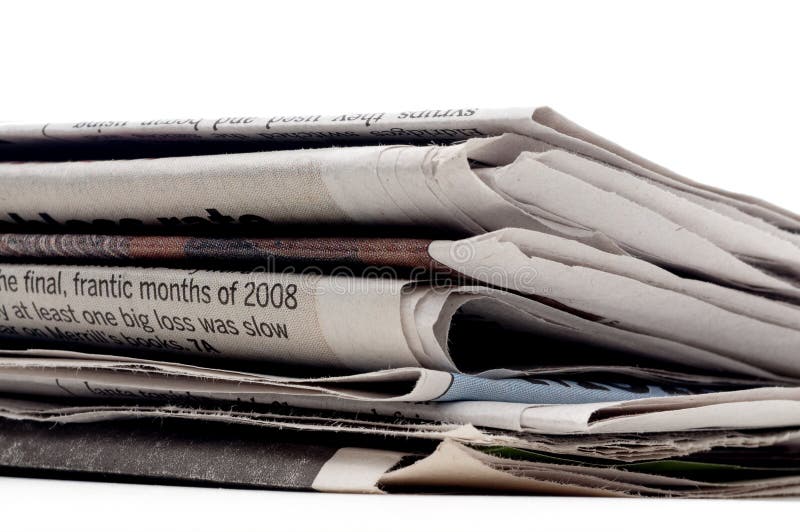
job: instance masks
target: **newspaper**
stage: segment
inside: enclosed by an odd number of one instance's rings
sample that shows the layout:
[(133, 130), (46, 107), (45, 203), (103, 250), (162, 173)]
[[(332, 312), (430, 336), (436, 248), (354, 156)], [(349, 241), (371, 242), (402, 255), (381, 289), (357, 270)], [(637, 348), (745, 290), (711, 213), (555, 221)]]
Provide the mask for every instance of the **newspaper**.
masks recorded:
[(366, 437), (382, 439), (385, 446), (394, 441), (438, 442), (447, 439), (471, 446), (492, 447), (508, 447), (538, 452), (628, 463), (646, 460), (659, 460), (679, 456), (725, 455), (736, 451), (787, 447), (800, 436), (800, 432), (791, 428), (760, 430), (711, 430), (684, 432), (565, 434), (541, 434), (524, 431), (476, 427), (469, 424), (408, 418), (370, 413), (352, 414), (348, 412), (293, 408), (277, 403), (265, 407), (244, 403), (223, 406), (208, 403), (196, 407), (123, 403), (113, 405), (61, 403), (2, 397), (0, 401), (0, 417), (12, 420), (83, 426), (96, 422), (122, 420), (165, 420), (210, 421), (229, 425), (316, 433), (326, 438), (340, 436)]
[(596, 402), (699, 393), (719, 388), (712, 386), (666, 384), (632, 380), (604, 380), (600, 378), (582, 381), (560, 379), (530, 378), (490, 379), (418, 368), (406, 368), (336, 377), (316, 378), (294, 378), (220, 370), (118, 357), (114, 360), (26, 358), (0, 358), (0, 390), (6, 393), (53, 395), (106, 399), (135, 398), (185, 401), (220, 400), (257, 403), (272, 403), (283, 395), (323, 396), (366, 401), (441, 401), (486, 400), (521, 403), (563, 404), (577, 402)]
[(532, 461), (525, 463), (520, 460), (486, 455), (480, 451), (446, 441), (431, 455), (408, 466), (384, 474), (379, 481), (384, 489), (410, 488), (425, 489), (437, 488), (484, 491), (490, 489), (502, 492), (607, 496), (667, 496), (692, 498), (794, 495), (800, 492), (800, 478), (790, 470), (782, 472), (786, 476), (724, 482), (702, 481), (619, 468), (600, 467), (592, 465), (551, 464)]
[(338, 115), (280, 115), (268, 117), (239, 117), (156, 119), (135, 121), (119, 120), (91, 121), (57, 124), (3, 124), (0, 136), (7, 151), (13, 155), (17, 149), (30, 145), (36, 147), (67, 143), (72, 150), (85, 145), (113, 145), (127, 142), (169, 144), (190, 143), (195, 146), (207, 142), (240, 143), (258, 148), (284, 144), (340, 144), (352, 141), (360, 143), (415, 142), (450, 142), (511, 132), (530, 137), (652, 179), (678, 190), (686, 190), (697, 196), (730, 205), (788, 228), (796, 227), (797, 215), (758, 199), (728, 192), (690, 180), (645, 159), (589, 131), (549, 108), (533, 108), (487, 109), (475, 108), (433, 109), (388, 112), (346, 113)]
[[(404, 367), (422, 367), (446, 371), (478, 373), (499, 369), (530, 368), (539, 364), (525, 343), (548, 338), (570, 344), (548, 357), (569, 356), (578, 344), (585, 350), (600, 349), (626, 353), (651, 361), (699, 367), (757, 378), (798, 377), (794, 352), (800, 332), (729, 312), (687, 296), (602, 272), (562, 266), (554, 262), (534, 259), (511, 249), (512, 253), (482, 254), (453, 266), (475, 278), (495, 273), (515, 291), (535, 292), (559, 303), (561, 308), (501, 290), (478, 286), (422, 285), (400, 279), (251, 272), (197, 271), (155, 268), (82, 267), (50, 265), (0, 264), (0, 336), (15, 339), (84, 344), (121, 349), (142, 349), (186, 357), (225, 358), (365, 371)], [(482, 347), (498, 350), (488, 359)], [(682, 314), (669, 311), (681, 307)]]
[[(0, 454), (0, 464), (5, 468), (46, 471), (52, 474), (89, 474), (141, 479), (234, 486), (283, 488), (341, 492), (372, 493), (413, 490), (418, 491), (488, 491), (575, 495), (620, 496), (741, 497), (796, 494), (798, 490), (798, 467), (751, 467), (687, 460), (678, 460), (605, 465), (505, 447), (489, 449), (471, 448), (447, 438), (432, 452), (421, 450), (400, 450), (339, 444), (334, 437), (323, 443), (293, 433), (227, 429), (225, 436), (212, 426), (169, 422), (161, 418), (157, 426), (140, 421), (133, 426), (107, 420), (86, 423), (49, 425), (28, 421), (1, 420), (0, 442), (6, 451)], [(237, 445), (231, 461), (230, 436), (236, 436)], [(736, 474), (756, 477), (736, 480)], [(686, 471), (692, 471), (695, 478), (685, 478)], [(720, 479), (720, 468), (730, 477)], [(795, 442), (790, 435), (783, 445)]]
[[(508, 402), (552, 404), (599, 402), (698, 393), (719, 390), (721, 386), (656, 382), (607, 376), (575, 380), (559, 376), (556, 381), (545, 377), (490, 379), (418, 368), (405, 368), (342, 376), (318, 378), (295, 378), (224, 370), (122, 357), (102, 357), (48, 358), (40, 356), (35, 358), (17, 357), (0, 357), (0, 391), (12, 394), (52, 395), (103, 400), (129, 399), (195, 402), (210, 400), (269, 404), (276, 401), (290, 402), (296, 396), (340, 398), (372, 402), (437, 402), (486, 400)], [(727, 381), (723, 389), (732, 386)]]
[[(154, 268), (0, 264), (0, 333), (3, 337), (92, 344), (112, 348), (133, 348), (211, 358), (225, 357), (366, 371), (402, 367), (416, 367), (478, 374), (504, 369), (528, 369), (542, 364), (542, 356), (530, 358), (523, 342), (550, 338), (553, 352), (546, 355), (551, 364), (580, 350), (602, 349), (633, 356), (646, 365), (669, 364), (775, 380), (798, 379), (795, 355), (800, 338), (796, 308), (708, 283), (682, 279), (643, 262), (535, 232), (507, 230), (459, 242), (435, 241), (427, 246), (430, 258), (450, 270), (496, 287), (421, 284), (397, 278), (251, 272), (197, 271)], [(479, 352), (480, 345), (503, 350), (489, 360)], [(515, 333), (497, 334), (497, 326)]]
[(6, 231), (23, 228), (102, 231), (151, 227), (169, 231), (204, 228), (268, 227), (277, 224), (383, 225), (434, 228), (465, 234), (477, 234), (509, 227), (525, 228), (581, 241), (604, 250), (622, 250), (659, 265), (759, 291), (768, 291), (797, 299), (797, 288), (786, 276), (795, 276), (800, 270), (800, 244), (792, 233), (766, 223), (743, 222), (650, 185), (675, 201), (663, 202), (657, 197), (643, 204), (636, 202), (647, 183), (615, 169), (619, 188), (631, 187), (631, 193), (603, 189), (584, 176), (592, 172), (590, 160), (580, 159), (575, 175), (554, 168), (559, 158), (546, 164), (529, 151), (541, 148), (538, 142), (508, 133), (501, 137), (471, 140), (456, 146), (369, 146), (149, 159), (46, 163), (0, 163), (0, 183), (8, 193), (0, 198), (0, 224)]
[[(27, 158), (41, 156), (58, 144), (66, 144), (73, 153), (87, 146), (102, 146), (107, 155), (114, 157), (114, 147), (128, 143), (170, 145), (188, 144), (194, 150), (206, 143), (221, 143), (227, 152), (237, 143), (252, 151), (282, 145), (341, 145), (349, 143), (447, 142), (512, 133), (526, 136), (556, 147), (629, 171), (730, 213), (739, 213), (743, 219), (761, 219), (779, 227), (794, 230), (800, 229), (800, 221), (796, 214), (755, 198), (729, 192), (688, 179), (645, 159), (582, 127), (547, 107), (533, 108), (487, 109), (475, 108), (414, 110), (397, 112), (346, 113), (338, 115), (282, 115), (267, 117), (239, 117), (159, 119), (134, 121), (120, 120), (90, 121), (59, 124), (3, 124), (0, 130), (0, 145), (10, 158), (21, 152)], [(34, 150), (23, 150), (30, 145)]]
[[(30, 261), (87, 262), (120, 265), (150, 264), (192, 266), (199, 264), (257, 269), (261, 271), (316, 271), (322, 274), (323, 268), (338, 273), (382, 275), (391, 274), (419, 282), (435, 283), (449, 281), (464, 283), (475, 281), (463, 272), (462, 263), (475, 262), (485, 270), (483, 255), (504, 252), (513, 246), (525, 254), (571, 266), (582, 266), (634, 279), (651, 285), (685, 294), (733, 312), (785, 327), (800, 328), (800, 309), (712, 283), (682, 278), (664, 269), (621, 253), (604, 251), (570, 240), (522, 229), (504, 229), (478, 237), (453, 241), (416, 238), (384, 237), (224, 237), (159, 235), (48, 234), (0, 233), (0, 258)], [(520, 290), (516, 283), (494, 281), (504, 272), (499, 269), (490, 276), (484, 275), (482, 281)]]
[(459, 109), (320, 115), (0, 125), (0, 466), (5, 471), (233, 486), (371, 493), (414, 491), (507, 492), (613, 496), (732, 497), (800, 494), (800, 386), (800, 216), (759, 200), (703, 185), (634, 155), (546, 108), (501, 110)]
[(740, 386), (742, 390), (724, 391), (709, 385), (669, 385), (630, 380), (576, 380), (533, 378), (486, 379), (411, 368), (329, 378), (291, 378), (220, 370), (112, 356), (48, 357), (49, 352), (31, 352), (0, 358), (0, 392), (101, 401), (148, 401), (201, 404), (204, 399), (252, 405), (282, 404), (286, 406), (358, 414), (366, 413), (546, 434), (652, 432), (718, 429), (758, 429), (788, 427), (800, 424), (800, 388)]

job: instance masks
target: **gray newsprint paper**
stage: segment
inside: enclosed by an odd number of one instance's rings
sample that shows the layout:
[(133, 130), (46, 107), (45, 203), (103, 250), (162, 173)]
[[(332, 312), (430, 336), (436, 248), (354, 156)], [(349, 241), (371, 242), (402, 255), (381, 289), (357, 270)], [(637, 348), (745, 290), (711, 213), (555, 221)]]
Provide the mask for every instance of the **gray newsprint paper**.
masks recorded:
[[(34, 470), (63, 475), (97, 475), (153, 481), (363, 493), (381, 493), (399, 491), (509, 492), (572, 495), (617, 496), (736, 497), (791, 495), (800, 492), (800, 479), (796, 468), (727, 466), (699, 461), (639, 462), (604, 465), (507, 447), (471, 447), (446, 437), (432, 453), (422, 447), (406, 450), (343, 444), (333, 437), (323, 444), (300, 433), (277, 431), (245, 424), (235, 425), (222, 432), (211, 417), (205, 424), (198, 418), (159, 419), (157, 425), (142, 419), (132, 409), (111, 418), (86, 419), (81, 423), (41, 423), (57, 410), (47, 410), (45, 406), (8, 403), (2, 407), (0, 467), (17, 472)], [(761, 445), (793, 445), (797, 440), (787, 434), (782, 438), (761, 440)], [(707, 470), (721, 470), (730, 476), (708, 475)], [(747, 477), (731, 480), (730, 473), (738, 471)], [(230, 447), (230, 437), (236, 437), (236, 449)], [(125, 424), (125, 419), (137, 419), (136, 425)], [(695, 471), (694, 477), (686, 477), (684, 471)]]
[[(795, 214), (755, 198), (729, 192), (690, 180), (639, 156), (573, 122), (548, 107), (533, 108), (490, 109), (472, 108), (409, 110), (398, 112), (345, 113), (338, 115), (281, 115), (266, 117), (179, 118), (175, 119), (89, 121), (60, 124), (3, 124), (0, 129), (0, 154), (8, 152), (13, 159), (15, 151), (25, 146), (48, 147), (64, 144), (74, 151), (82, 146), (112, 146), (125, 143), (186, 144), (198, 145), (209, 141), (250, 146), (252, 150), (279, 147), (286, 144), (307, 146), (381, 143), (386, 144), (448, 142), (513, 133), (535, 139), (547, 145), (583, 156), (632, 173), (724, 214), (747, 222), (760, 223), (766, 228), (775, 226), (793, 230), (800, 228), (800, 220)], [(698, 127), (688, 122), (685, 127)]]
[(664, 459), (677, 456), (699, 455), (722, 449), (754, 449), (764, 447), (789, 448), (800, 436), (800, 432), (791, 428), (750, 430), (718, 429), (682, 432), (602, 433), (584, 434), (542, 434), (526, 431), (473, 426), (468, 423), (433, 421), (417, 417), (401, 418), (390, 412), (384, 415), (374, 412), (354, 414), (342, 411), (332, 412), (307, 408), (299, 409), (276, 402), (266, 408), (246, 403), (223, 407), (210, 404), (201, 406), (157, 405), (122, 403), (112, 405), (55, 403), (16, 398), (2, 397), (0, 401), (0, 416), (7, 419), (65, 424), (83, 424), (109, 420), (170, 419), (219, 422), (235, 426), (239, 425), (320, 433), (327, 438), (333, 434), (436, 441), (448, 439), (472, 446), (493, 447), (509, 447), (555, 454), (624, 462)]
[[(477, 286), (425, 285), (392, 278), (146, 268), (0, 264), (0, 336), (18, 340), (86, 344), (111, 349), (136, 349), (210, 359), (224, 357), (255, 361), (366, 371), (411, 367), (499, 376), (494, 370), (509, 369), (528, 370), (545, 365), (565, 365), (558, 358), (598, 349), (635, 356), (644, 367), (665, 364), (783, 382), (800, 378), (795, 359), (800, 339), (795, 308), (707, 283), (678, 278), (649, 264), (532, 232), (506, 231), (457, 243), (433, 242), (430, 255), (455, 271), (499, 288)], [(547, 352), (533, 356), (525, 343), (534, 341), (541, 346), (543, 339), (551, 339)]]
[[(679, 381), (632, 379), (615, 374), (588, 376), (562, 375), (492, 379), (419, 368), (403, 368), (331, 377), (286, 377), (186, 365), (107, 355), (65, 357), (49, 356), (42, 351), (37, 357), (32, 350), (24, 352), (4, 352), (15, 356), (0, 356), (0, 391), (11, 394), (68, 396), (102, 400), (148, 400), (201, 402), (207, 400), (264, 403), (279, 401), (283, 395), (289, 403), (295, 396), (340, 398), (371, 402), (443, 402), (484, 400), (523, 403), (562, 404), (602, 402), (673, 396), (718, 391), (721, 387), (693, 383), (691, 379)], [(726, 381), (721, 389), (729, 389), (732, 385)]]
[(773, 429), (800, 425), (800, 387), (754, 387), (731, 391), (715, 391), (703, 387), (630, 384), (613, 380), (606, 384), (601, 380), (572, 381), (539, 379), (478, 379), (457, 374), (411, 368), (329, 378), (285, 378), (118, 357), (88, 356), (69, 358), (18, 356), (0, 357), (0, 393), (47, 396), (56, 398), (93, 400), (101, 402), (131, 401), (202, 404), (205, 400), (251, 405), (280, 405), (317, 410), (380, 415), (542, 434), (638, 433), (722, 429)]
[(656, 264), (745, 288), (798, 300), (798, 288), (790, 281), (800, 273), (800, 239), (793, 233), (767, 223), (739, 219), (627, 173), (560, 150), (548, 150), (527, 137), (510, 134), (501, 137), (471, 140), (455, 146), (372, 146), (146, 159), (40, 163), (0, 163), (0, 183), (7, 194), (0, 195), (0, 227), (9, 232), (28, 227), (51, 230), (109, 230), (154, 227), (166, 230), (300, 224), (385, 225), (434, 228), (472, 235), (510, 227), (530, 229), (579, 241), (605, 251), (624, 252)]
[[(231, 357), (246, 360), (367, 371), (403, 367), (420, 367), (458, 372), (458, 351), (472, 351), (475, 342), (452, 343), (454, 321), (467, 319), (472, 326), (463, 328), (468, 335), (485, 331), (497, 348), (505, 341), (503, 357), (512, 361), (528, 350), (505, 335), (492, 334), (498, 325), (522, 335), (584, 341), (591, 345), (647, 352), (651, 345), (683, 353), (693, 348), (612, 327), (509, 292), (477, 286), (428, 286), (395, 279), (288, 274), (195, 271), (154, 268), (118, 268), (3, 264), (0, 269), (0, 335), (13, 339), (86, 344), (109, 348), (130, 348), (195, 357)], [(477, 363), (476, 368), (492, 368), (503, 361), (496, 358)], [(717, 356), (720, 366), (749, 366)]]

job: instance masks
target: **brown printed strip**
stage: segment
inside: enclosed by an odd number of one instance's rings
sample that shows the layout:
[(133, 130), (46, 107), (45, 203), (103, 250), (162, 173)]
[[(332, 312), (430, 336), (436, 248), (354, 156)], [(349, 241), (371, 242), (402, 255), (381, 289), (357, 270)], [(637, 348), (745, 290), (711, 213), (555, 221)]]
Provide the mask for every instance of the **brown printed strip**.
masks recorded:
[(185, 262), (191, 260), (207, 260), (248, 263), (273, 261), (391, 267), (430, 270), (443, 268), (427, 254), (430, 239), (389, 238), (342, 238), (334, 237), (312, 238), (250, 238), (228, 237), (141, 236), (82, 234), (8, 234), (0, 234), (0, 258), (31, 260), (63, 260), (125, 262)]

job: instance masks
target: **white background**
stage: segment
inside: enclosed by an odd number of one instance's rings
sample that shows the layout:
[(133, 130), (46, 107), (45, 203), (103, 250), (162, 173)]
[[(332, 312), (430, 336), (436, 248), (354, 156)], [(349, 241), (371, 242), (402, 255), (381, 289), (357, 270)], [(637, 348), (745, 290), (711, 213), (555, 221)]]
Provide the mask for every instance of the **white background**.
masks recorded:
[[(398, 110), (473, 106), (488, 107), (548, 105), (585, 126), (673, 170), (714, 185), (758, 196), (800, 212), (797, 159), (800, 116), (800, 18), (792, 2), (570, 2), (441, 1), (351, 2), (161, 2), (15, 2), (0, 6), (0, 121), (53, 121)], [(515, 528), (658, 530), (724, 521), (725, 528), (751, 530), (800, 511), (797, 502), (578, 501), (569, 499), (497, 498), (384, 498), (182, 489), (1, 479), (0, 502), (4, 529), (55, 527), (93, 529), (87, 512), (97, 511), (111, 530), (143, 529), (155, 523), (163, 529), (221, 530), (227, 518), (252, 528), (290, 530), (288, 516), (300, 516), (303, 530), (366, 530), (382, 528), (414, 530), (423, 518), (464, 530)]]

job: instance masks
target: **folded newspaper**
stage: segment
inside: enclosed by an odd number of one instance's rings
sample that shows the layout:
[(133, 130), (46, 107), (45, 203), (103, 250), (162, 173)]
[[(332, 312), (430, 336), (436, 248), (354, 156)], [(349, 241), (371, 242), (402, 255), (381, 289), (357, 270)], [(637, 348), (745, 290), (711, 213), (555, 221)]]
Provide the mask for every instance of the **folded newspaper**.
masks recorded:
[(603, 496), (742, 497), (800, 495), (800, 216), (758, 199), (703, 185), (656, 165), (576, 125), (549, 109), (452, 109), (353, 114), (0, 125), (0, 467), (5, 473), (340, 492), (501, 492)]

